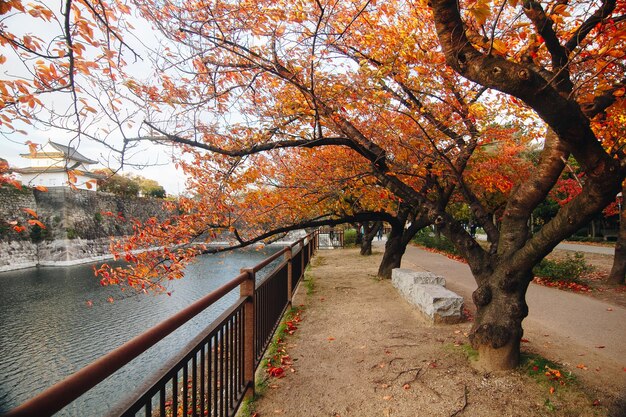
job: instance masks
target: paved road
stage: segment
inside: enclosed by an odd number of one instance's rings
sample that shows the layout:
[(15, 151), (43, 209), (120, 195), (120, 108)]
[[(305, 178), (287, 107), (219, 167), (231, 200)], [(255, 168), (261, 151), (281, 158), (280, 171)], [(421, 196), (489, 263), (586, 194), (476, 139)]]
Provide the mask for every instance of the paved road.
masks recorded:
[[(614, 255), (614, 247), (592, 245), (588, 245), (583, 243), (561, 243), (557, 245), (556, 249), (567, 250), (569, 251), (582, 252), (601, 254), (610, 255)], [(478, 240), (486, 241), (486, 235), (477, 235)]]
[(615, 251), (614, 247), (600, 246), (580, 244), (566, 243), (561, 243), (557, 245), (556, 249), (560, 249), (564, 250), (582, 252), (601, 254), (604, 254), (614, 256)]
[[(590, 369), (601, 369), (594, 378), (606, 379), (607, 383), (615, 384), (626, 388), (626, 309), (583, 295), (531, 284), (527, 294), (527, 302), (529, 306), (529, 315), (523, 322), (525, 338), (529, 340), (529, 345), (550, 359), (569, 364), (584, 364)], [(445, 277), (448, 288), (464, 297), (468, 306), (473, 310), (471, 295), (477, 286), (467, 265), (450, 259), (444, 256), (409, 246), (403, 258), (402, 267), (430, 271)]]

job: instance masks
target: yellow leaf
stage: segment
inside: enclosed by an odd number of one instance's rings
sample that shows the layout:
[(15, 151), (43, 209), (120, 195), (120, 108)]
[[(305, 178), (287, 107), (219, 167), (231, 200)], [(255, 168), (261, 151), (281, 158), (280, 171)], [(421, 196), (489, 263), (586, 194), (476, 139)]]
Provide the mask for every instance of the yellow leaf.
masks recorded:
[(477, 2), (473, 7), (469, 9), (470, 14), (476, 19), (477, 23), (481, 25), (485, 23), (487, 19), (491, 14), (491, 9), (487, 2)]

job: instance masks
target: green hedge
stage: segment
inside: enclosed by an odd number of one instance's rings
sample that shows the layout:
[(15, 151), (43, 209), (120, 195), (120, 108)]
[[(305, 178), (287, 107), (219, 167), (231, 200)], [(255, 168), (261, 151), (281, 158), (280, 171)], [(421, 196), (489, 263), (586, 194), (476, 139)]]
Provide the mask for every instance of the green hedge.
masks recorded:
[(567, 254), (566, 259), (560, 260), (555, 260), (543, 259), (539, 264), (534, 267), (533, 272), (535, 276), (552, 281), (556, 281), (579, 282), (581, 277), (586, 273), (592, 271), (593, 267), (586, 262), (582, 253), (576, 252), (573, 257)]
[(426, 247), (435, 249), (449, 253), (455, 255), (459, 254), (451, 241), (444, 236), (437, 237), (434, 233), (430, 228), (427, 227), (422, 229), (417, 233), (413, 239), (413, 242)]

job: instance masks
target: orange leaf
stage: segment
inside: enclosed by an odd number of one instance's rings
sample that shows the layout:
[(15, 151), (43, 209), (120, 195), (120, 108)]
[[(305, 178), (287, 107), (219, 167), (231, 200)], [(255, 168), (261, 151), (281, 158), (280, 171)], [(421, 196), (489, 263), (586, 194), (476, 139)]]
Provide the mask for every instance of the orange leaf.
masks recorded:
[(38, 226), (43, 229), (46, 229), (45, 225), (38, 220), (30, 219), (29, 218), (28, 223), (32, 226)]
[(38, 185), (34, 187), (35, 189), (39, 191), (46, 192), (48, 191), (47, 187), (46, 187), (42, 185)]
[(22, 210), (30, 215), (36, 219), (38, 217), (37, 213), (33, 210), (29, 208), (23, 208)]

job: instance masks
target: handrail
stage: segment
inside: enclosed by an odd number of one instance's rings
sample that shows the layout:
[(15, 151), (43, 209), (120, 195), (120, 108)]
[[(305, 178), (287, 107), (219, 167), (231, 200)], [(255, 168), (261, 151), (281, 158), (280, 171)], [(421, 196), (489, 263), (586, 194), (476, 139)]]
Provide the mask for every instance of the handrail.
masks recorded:
[[(238, 276), (172, 316), (132, 339), (39, 394), (9, 412), (3, 417), (34, 416), (51, 415), (59, 411), (141, 354), (230, 292), (246, 281), (249, 277), (248, 272), (242, 272)], [(304, 248), (306, 238), (310, 241), (315, 232), (310, 234), (262, 261), (249, 270), (256, 272), (266, 266), (299, 243)]]
[(273, 261), (283, 255), (287, 250), (287, 248), (283, 248), (283, 249), (279, 251), (273, 255), (267, 258), (258, 264), (251, 268), (251, 270), (255, 272), (255, 273), (262, 269), (268, 265)]

